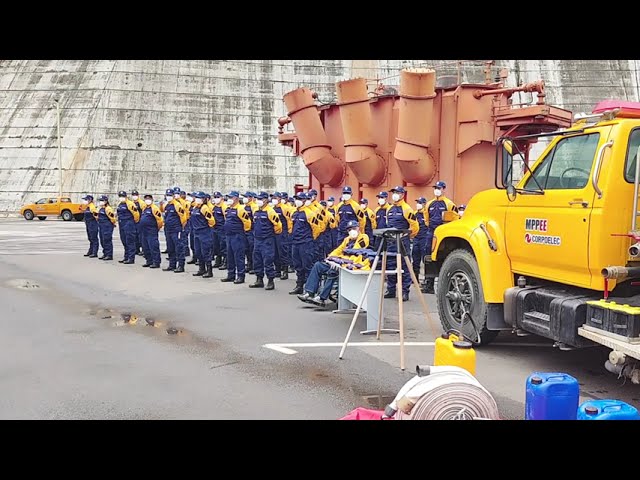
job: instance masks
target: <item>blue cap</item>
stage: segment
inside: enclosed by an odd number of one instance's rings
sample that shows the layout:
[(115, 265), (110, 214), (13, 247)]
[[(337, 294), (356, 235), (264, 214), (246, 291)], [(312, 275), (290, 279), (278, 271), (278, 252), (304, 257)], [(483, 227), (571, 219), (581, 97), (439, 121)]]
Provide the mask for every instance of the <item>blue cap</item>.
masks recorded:
[(262, 191), (260, 191), (256, 198), (259, 199), (267, 199), (269, 198), (269, 194), (266, 192)]
[(417, 203), (426, 204), (427, 202), (426, 198), (422, 197), (419, 197), (416, 201)]
[(173, 192), (175, 195), (175, 193), (179, 194), (181, 190), (179, 186), (178, 188), (177, 186), (173, 188)]
[(150, 194), (145, 194), (144, 197), (144, 199), (153, 199), (153, 196)]
[(294, 196), (294, 199), (301, 200), (307, 200), (308, 198), (307, 194), (304, 192), (300, 192)]
[(442, 189), (446, 188), (446, 183), (443, 181), (438, 181), (434, 186), (434, 188), (442, 188)]
[(349, 186), (345, 186), (344, 188), (343, 186), (342, 193), (345, 194), (352, 194), (352, 188)]
[(280, 197), (286, 199), (288, 199), (288, 193), (284, 192), (279, 192)]
[(279, 192), (277, 191), (273, 193), (272, 196), (273, 197), (281, 198), (282, 196), (283, 195)]
[(228, 195), (230, 197), (239, 197), (240, 195), (238, 191), (230, 191)]
[(181, 189), (179, 193), (182, 195), (183, 194), (185, 194), (186, 196), (186, 192), (185, 191)]
[(170, 188), (165, 191), (165, 195), (173, 195), (173, 189)]
[(197, 191), (199, 192), (195, 192), (194, 195), (195, 198), (199, 198), (204, 199), (205, 197), (205, 193), (201, 191)]
[(377, 198), (388, 198), (388, 193), (386, 191), (382, 191), (377, 194)]
[(354, 220), (350, 220), (347, 224), (347, 229), (355, 228), (358, 227), (359, 229), (359, 222)]
[(131, 193), (133, 195), (139, 195), (139, 192), (135, 189), (133, 189)]
[(318, 202), (323, 206), (325, 207), (327, 206), (327, 202), (323, 200), (323, 201)]
[(119, 193), (118, 191), (118, 196), (121, 197), (126, 197), (127, 195), (126, 191), (120, 191)]
[(83, 197), (82, 196), (82, 200), (93, 201), (93, 199), (94, 199), (92, 195), (87, 195)]
[(108, 197), (106, 195), (102, 195), (99, 197), (99, 201), (107, 201), (108, 203)]
[(308, 191), (308, 194), (313, 196), (317, 196), (318, 194), (317, 190), (313, 189), (312, 189)]
[(245, 197), (254, 197), (255, 199), (256, 195), (255, 193), (250, 191), (246, 191), (244, 194)]
[(360, 200), (360, 203), (363, 203), (368, 205), (368, 199), (364, 198)]
[(223, 196), (221, 192), (217, 191), (215, 192), (214, 192), (212, 196), (215, 198), (221, 198)]
[(327, 201), (330, 201), (335, 202), (335, 198), (333, 196), (329, 196), (331, 197), (328, 197)]
[(205, 197), (204, 198), (210, 199), (211, 197), (211, 195), (207, 193), (205, 193)]
[(406, 193), (406, 191), (404, 187), (400, 186), (396, 186), (389, 191), (393, 192), (402, 193)]

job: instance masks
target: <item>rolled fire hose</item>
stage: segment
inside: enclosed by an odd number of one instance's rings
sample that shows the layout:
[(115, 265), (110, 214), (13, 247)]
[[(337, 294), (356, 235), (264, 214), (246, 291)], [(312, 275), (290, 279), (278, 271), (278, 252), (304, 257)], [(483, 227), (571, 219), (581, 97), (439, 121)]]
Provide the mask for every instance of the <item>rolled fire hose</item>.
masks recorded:
[(418, 375), (405, 384), (393, 401), (385, 410), (385, 416), (400, 420), (500, 420), (499, 414), (496, 402), (488, 391), (467, 370), (454, 366), (436, 366), (422, 367), (418, 366)]

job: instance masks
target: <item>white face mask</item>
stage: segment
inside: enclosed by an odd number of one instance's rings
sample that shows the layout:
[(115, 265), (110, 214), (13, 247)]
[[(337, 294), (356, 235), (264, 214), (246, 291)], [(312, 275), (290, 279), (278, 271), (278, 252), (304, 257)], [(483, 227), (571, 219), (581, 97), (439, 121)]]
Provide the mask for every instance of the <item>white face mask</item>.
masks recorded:
[(423, 208), (423, 204), (419, 203), (417, 203), (416, 206), (416, 210), (421, 210)]
[(276, 199), (272, 199), (271, 204), (271, 205), (275, 207), (276, 206), (278, 205), (279, 201)]
[(119, 197), (119, 201), (122, 202), (124, 202), (126, 199), (126, 197)]
[(363, 209), (363, 210), (367, 208), (367, 204), (363, 204), (365, 203), (361, 204), (360, 205), (361, 209)]
[(350, 230), (349, 233), (349, 237), (352, 238), (357, 238), (358, 234), (358, 231), (356, 230)]
[(303, 203), (303, 201), (301, 200), (295, 200), (295, 206), (299, 208), (300, 207), (302, 207)]
[(332, 207), (334, 204), (334, 202), (332, 201), (328, 201), (327, 204), (328, 207)]
[(442, 194), (442, 190), (440, 189), (434, 189), (434, 194), (436, 197), (440, 197)]
[(137, 195), (133, 195), (132, 198), (132, 200), (137, 201), (139, 198), (139, 196)]
[(217, 197), (216, 197), (213, 199), (213, 203), (217, 205), (221, 203), (222, 199), (223, 198)]
[(281, 205), (282, 204), (286, 204), (287, 203), (287, 199), (284, 199), (284, 198), (280, 200)]
[(174, 199), (173, 198), (173, 197), (169, 195), (166, 195), (165, 198), (166, 201), (168, 202)]
[(145, 202), (146, 205), (151, 205), (153, 202), (154, 201), (150, 199), (146, 199)]
[(346, 194), (342, 195), (343, 202), (344, 201), (349, 201), (351, 199), (351, 195), (349, 194)]
[(99, 205), (102, 206), (106, 205), (105, 204), (105, 202), (103, 201), (99, 201)]
[(188, 196), (187, 195), (186, 200), (189, 202), (193, 202), (194, 199), (192, 198), (194, 197)]
[(81, 202), (85, 205), (87, 205), (89, 203), (88, 200), (84, 200)]
[(242, 203), (244, 204), (248, 204), (249, 202), (249, 198), (245, 197), (242, 198)]
[(226, 199), (226, 204), (230, 206), (234, 205), (233, 204), (233, 200), (229, 199), (227, 201)]
[(264, 200), (257, 200), (256, 202), (258, 207), (263, 207), (264, 205)]
[(310, 206), (312, 202), (311, 200), (306, 200), (304, 203), (305, 206)]
[(393, 201), (396, 202), (400, 200), (401, 196), (399, 193), (393, 193), (392, 196)]
[(203, 199), (201, 198), (196, 198), (195, 201), (196, 204), (199, 205), (203, 204)]
[(458, 213), (460, 217), (463, 216), (464, 212), (464, 210), (460, 210)]
[(383, 206), (386, 202), (387, 201), (383, 198), (379, 198), (378, 200), (378, 204), (381, 206)]
[(178, 199), (180, 198), (180, 194), (174, 194), (174, 199)]

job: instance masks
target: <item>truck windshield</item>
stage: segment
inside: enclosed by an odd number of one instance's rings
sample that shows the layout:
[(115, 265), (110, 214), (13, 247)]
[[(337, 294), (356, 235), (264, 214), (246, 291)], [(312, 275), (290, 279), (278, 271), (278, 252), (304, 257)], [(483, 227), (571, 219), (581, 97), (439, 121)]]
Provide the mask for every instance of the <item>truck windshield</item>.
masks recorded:
[(525, 184), (524, 189), (540, 189), (546, 190), (567, 189), (582, 189), (587, 185), (600, 137), (599, 132), (582, 135), (577, 135), (560, 139), (537, 166)]

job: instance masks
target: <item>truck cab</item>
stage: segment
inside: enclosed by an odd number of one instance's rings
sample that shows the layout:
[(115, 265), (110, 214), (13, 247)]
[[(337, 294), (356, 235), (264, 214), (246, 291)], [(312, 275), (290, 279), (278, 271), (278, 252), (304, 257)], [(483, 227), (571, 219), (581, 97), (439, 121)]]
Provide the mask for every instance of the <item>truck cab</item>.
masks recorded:
[[(554, 340), (559, 347), (569, 349), (603, 344), (609, 346), (611, 339), (632, 344), (639, 334), (637, 325), (618, 329), (616, 333), (609, 331), (602, 325), (600, 331), (592, 331), (594, 327), (595, 303), (603, 300), (640, 307), (640, 288), (634, 283), (634, 268), (640, 266), (640, 248), (633, 248), (640, 238), (634, 239), (637, 226), (638, 160), (640, 145), (640, 103), (607, 101), (597, 105), (592, 114), (580, 116), (569, 129), (548, 133), (498, 139), (496, 151), (496, 188), (478, 193), (469, 201), (463, 218), (436, 228), (430, 264), (438, 276), (437, 303), (444, 329), (459, 329), (478, 344), (491, 342), (502, 329), (522, 335), (534, 334)], [(551, 140), (532, 166), (525, 165), (525, 173), (519, 181), (513, 181), (514, 159), (519, 151), (524, 152), (545, 137)]]

